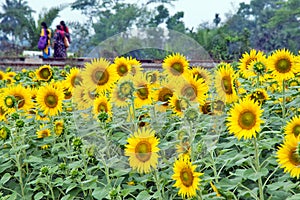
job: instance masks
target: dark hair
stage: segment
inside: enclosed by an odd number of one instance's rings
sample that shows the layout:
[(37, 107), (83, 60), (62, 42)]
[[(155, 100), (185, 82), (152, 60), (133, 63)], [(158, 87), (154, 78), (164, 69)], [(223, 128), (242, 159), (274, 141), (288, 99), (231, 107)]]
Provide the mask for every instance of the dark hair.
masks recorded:
[(60, 25), (62, 26), (62, 31), (63, 29), (66, 33), (67, 32), (67, 28), (65, 22), (64, 21), (60, 21)]
[(61, 25), (57, 25), (56, 27), (58, 30), (62, 30), (62, 29)]
[(45, 27), (47, 30), (47, 26), (46, 22), (41, 22), (41, 26)]

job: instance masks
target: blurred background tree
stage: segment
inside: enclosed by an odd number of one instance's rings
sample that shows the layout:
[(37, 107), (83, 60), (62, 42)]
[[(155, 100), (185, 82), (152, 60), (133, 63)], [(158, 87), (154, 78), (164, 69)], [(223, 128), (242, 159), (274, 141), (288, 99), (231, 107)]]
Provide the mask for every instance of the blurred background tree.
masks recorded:
[[(240, 3), (234, 14), (228, 14), (222, 21), (217, 13), (211, 21), (200, 24), (196, 27), (191, 28), (187, 28), (183, 20), (184, 12), (178, 12), (171, 15), (167, 7), (176, 0), (149, 0), (143, 3), (126, 3), (122, 0), (75, 0), (70, 4), (64, 4), (55, 8), (50, 8), (41, 12), (37, 21), (33, 19), (32, 15), (35, 11), (30, 8), (26, 0), (6, 0), (2, 5), (2, 10), (0, 14), (0, 38), (2, 55), (6, 52), (13, 52), (17, 55), (24, 49), (36, 49), (36, 44), (39, 36), (40, 22), (45, 21), (50, 26), (62, 10), (69, 6), (72, 10), (79, 10), (89, 20), (82, 22), (67, 22), (72, 32), (72, 44), (69, 50), (75, 53), (76, 56), (86, 56), (86, 53), (90, 51), (99, 44), (114, 35), (136, 28), (145, 28), (156, 27), (165, 28), (179, 32), (192, 38), (205, 48), (212, 58), (216, 60), (229, 60), (239, 58), (244, 52), (254, 48), (268, 53), (276, 49), (285, 48), (297, 54), (300, 47), (300, 33), (299, 29), (300, 13), (300, 0), (251, 0), (250, 4)], [(135, 55), (145, 55), (151, 52), (152, 55), (161, 55), (161, 52), (147, 49), (144, 53), (138, 53)], [(5, 50), (5, 43), (8, 47)]]

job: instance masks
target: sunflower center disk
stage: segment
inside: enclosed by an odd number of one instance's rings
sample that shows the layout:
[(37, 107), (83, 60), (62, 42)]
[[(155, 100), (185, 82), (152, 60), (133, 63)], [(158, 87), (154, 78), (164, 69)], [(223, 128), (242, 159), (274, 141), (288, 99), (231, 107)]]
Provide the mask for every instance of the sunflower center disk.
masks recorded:
[(300, 164), (300, 158), (299, 153), (296, 149), (295, 152), (294, 151), (291, 155), (291, 159), (290, 157), (291, 161), (290, 159), (291, 163), (292, 163), (296, 166), (299, 166)]
[(50, 69), (45, 68), (41, 70), (40, 74), (43, 79), (47, 79), (50, 78), (51, 74), (52, 73), (48, 70)]
[(171, 67), (172, 68), (172, 72), (174, 75), (178, 75), (182, 74), (184, 70), (182, 64), (178, 63), (174, 63)]
[(48, 95), (47, 97), (46, 95), (45, 101), (45, 105), (46, 103), (47, 107), (53, 108), (57, 106), (58, 102), (57, 96), (53, 95)]
[(276, 65), (276, 68), (278, 72), (283, 73), (289, 72), (291, 69), (291, 65), (290, 61), (289, 61), (285, 59), (282, 59), (278, 61)]
[(146, 86), (143, 86), (143, 87), (137, 90), (137, 93), (140, 99), (144, 99), (143, 100), (148, 98), (148, 90)]
[(296, 125), (295, 127), (294, 125), (293, 132), (295, 137), (299, 137), (298, 136), (300, 133), (300, 125)]
[(101, 112), (107, 112), (107, 108), (105, 104), (103, 103), (102, 103), (98, 106), (98, 110), (99, 114)]
[(197, 92), (195, 88), (191, 85), (189, 86), (187, 86), (184, 90), (184, 96), (185, 96), (192, 101), (195, 100), (196, 96), (197, 98)]
[(121, 65), (118, 70), (118, 71), (120, 75), (121, 76), (125, 75), (128, 71), (128, 70), (127, 66), (123, 65)]
[(148, 142), (144, 141), (140, 142), (136, 145), (135, 151), (137, 159), (138, 159), (143, 162), (145, 162), (149, 160), (151, 156), (151, 146)]
[(82, 80), (79, 76), (77, 76), (73, 78), (72, 85), (74, 87), (80, 85)]
[(180, 173), (180, 178), (184, 186), (185, 185), (187, 187), (188, 187), (192, 186), (194, 177), (193, 178), (193, 174), (191, 170), (186, 168), (184, 170), (183, 168), (181, 172)]
[(222, 78), (222, 87), (226, 94), (232, 94), (232, 90), (231, 79), (229, 76), (226, 76)]
[(96, 71), (92, 77), (94, 83), (96, 83), (98, 85), (103, 85), (107, 83), (109, 78), (108, 72), (105, 70), (103, 71)]
[(256, 118), (255, 114), (251, 113), (253, 112), (247, 111), (243, 113), (240, 116), (238, 121), (240, 126), (244, 129), (250, 130), (249, 129), (253, 128), (253, 126), (254, 126), (256, 122)]

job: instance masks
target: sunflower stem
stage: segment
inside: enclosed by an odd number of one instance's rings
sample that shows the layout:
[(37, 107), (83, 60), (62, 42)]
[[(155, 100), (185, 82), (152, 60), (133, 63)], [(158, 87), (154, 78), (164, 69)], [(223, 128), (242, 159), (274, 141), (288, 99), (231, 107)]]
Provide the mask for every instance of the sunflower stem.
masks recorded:
[(282, 101), (282, 116), (283, 122), (285, 122), (284, 118), (285, 120), (285, 106), (286, 102), (285, 91), (285, 80), (283, 80), (282, 85), (282, 96), (283, 100)]
[[(255, 136), (254, 140), (255, 154), (255, 161), (256, 173), (259, 173), (260, 171), (259, 153), (259, 148), (257, 143), (257, 139)], [(260, 200), (264, 200), (264, 196), (263, 189), (262, 180), (260, 176), (259, 176), (258, 180), (259, 194), (259, 198)]]

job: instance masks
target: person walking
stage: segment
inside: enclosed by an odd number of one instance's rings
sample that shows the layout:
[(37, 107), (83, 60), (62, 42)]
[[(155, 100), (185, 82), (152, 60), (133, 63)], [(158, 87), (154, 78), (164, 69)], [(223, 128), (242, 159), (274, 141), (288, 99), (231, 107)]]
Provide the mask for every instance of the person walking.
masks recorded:
[(56, 30), (53, 39), (54, 56), (56, 58), (65, 58), (67, 57), (66, 48), (64, 42), (65, 33), (62, 29), (61, 25), (57, 25), (56, 28)]
[(69, 29), (66, 25), (64, 21), (60, 21), (60, 26), (61, 24), (62, 29), (65, 33), (65, 35), (67, 38), (69, 42), (70, 43), (71, 43), (71, 39)]
[(40, 36), (42, 37), (43, 36), (47, 36), (47, 43), (46, 47), (42, 50), (43, 56), (43, 58), (48, 58), (50, 55), (50, 48), (51, 40), (50, 42), (51, 36), (51, 31), (48, 27), (46, 23), (47, 22), (42, 22), (41, 25), (42, 29), (41, 30)]

